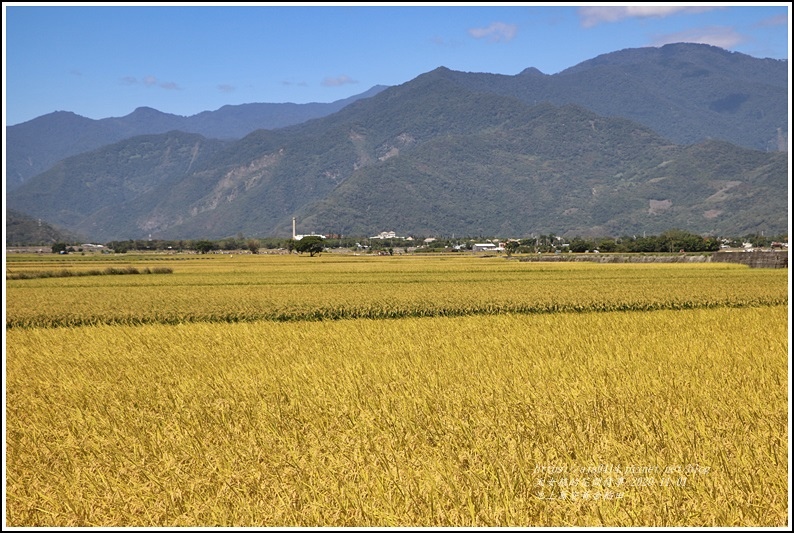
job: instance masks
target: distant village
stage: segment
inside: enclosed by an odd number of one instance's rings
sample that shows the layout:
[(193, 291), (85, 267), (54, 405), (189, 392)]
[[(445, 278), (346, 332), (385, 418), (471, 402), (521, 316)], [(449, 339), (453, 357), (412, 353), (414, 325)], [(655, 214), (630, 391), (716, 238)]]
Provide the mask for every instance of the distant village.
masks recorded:
[(414, 253), (483, 253), (512, 255), (517, 254), (577, 254), (656, 253), (681, 254), (694, 253), (774, 251), (788, 251), (788, 235), (769, 237), (761, 234), (732, 238), (705, 237), (680, 230), (670, 230), (656, 236), (635, 236), (591, 238), (574, 237), (568, 238), (551, 234), (519, 238), (421, 237), (399, 235), (396, 231), (389, 230), (367, 237), (330, 234), (297, 232), (297, 220), (293, 217), (291, 238), (248, 238), (241, 235), (215, 240), (178, 240), (146, 239), (77, 244), (61, 242), (36, 246), (6, 246), (7, 253), (53, 253), (62, 254), (79, 253), (83, 254), (141, 252), (246, 254), (303, 253), (307, 237), (317, 242), (312, 253), (322, 251), (332, 253), (369, 253), (383, 255)]

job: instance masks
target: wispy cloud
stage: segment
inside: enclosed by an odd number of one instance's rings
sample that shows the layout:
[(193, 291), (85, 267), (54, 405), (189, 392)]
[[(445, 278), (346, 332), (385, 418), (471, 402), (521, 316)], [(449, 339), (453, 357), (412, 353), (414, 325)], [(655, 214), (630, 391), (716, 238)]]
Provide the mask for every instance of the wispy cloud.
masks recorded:
[(119, 79), (123, 85), (134, 85), (141, 83), (148, 87), (158, 86), (166, 90), (181, 90), (181, 87), (175, 82), (160, 82), (155, 76), (149, 75), (138, 80), (135, 76), (125, 76)]
[(342, 75), (335, 77), (327, 77), (322, 81), (322, 85), (328, 87), (332, 87), (358, 83), (358, 81), (353, 79), (346, 75)]
[(229, 93), (234, 92), (236, 88), (234, 86), (227, 84), (219, 84), (217, 87), (220, 92), (225, 93)]
[(428, 39), (429, 43), (434, 46), (448, 48), (455, 48), (459, 47), (463, 45), (463, 41), (456, 39), (446, 39), (443, 37), (437, 35)]
[(287, 86), (296, 86), (305, 87), (309, 85), (304, 81), (296, 82), (285, 80), (281, 82), (281, 84)]
[(506, 42), (512, 40), (515, 36), (517, 32), (517, 26), (513, 24), (509, 24), (501, 22), (492, 22), (489, 26), (480, 28), (470, 28), (468, 31), (469, 35), (476, 39), (487, 39), (491, 42)]
[(71, 75), (79, 77), (83, 76), (83, 72), (77, 69), (71, 69), (69, 72)]
[(738, 33), (733, 27), (717, 26), (697, 28), (671, 34), (661, 35), (654, 38), (651, 44), (653, 46), (661, 46), (665, 44), (683, 42), (692, 43), (707, 44), (729, 50), (746, 41), (746, 37)]
[(775, 16), (764, 19), (760, 21), (755, 25), (758, 27), (766, 27), (788, 25), (788, 18), (786, 14), (780, 14)]
[(602, 7), (583, 7), (579, 8), (578, 13), (582, 27), (592, 27), (602, 23), (611, 23), (630, 18), (668, 17), (675, 14), (688, 13), (693, 14), (720, 8), (701, 6), (693, 7), (675, 6), (604, 6)]

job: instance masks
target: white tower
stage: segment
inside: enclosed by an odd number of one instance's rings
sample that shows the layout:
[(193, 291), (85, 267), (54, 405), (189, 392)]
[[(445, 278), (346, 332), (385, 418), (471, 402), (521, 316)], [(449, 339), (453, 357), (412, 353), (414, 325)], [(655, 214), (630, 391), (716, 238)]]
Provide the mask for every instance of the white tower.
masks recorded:
[(292, 237), (294, 241), (296, 238), (296, 220), (294, 216), (292, 219)]

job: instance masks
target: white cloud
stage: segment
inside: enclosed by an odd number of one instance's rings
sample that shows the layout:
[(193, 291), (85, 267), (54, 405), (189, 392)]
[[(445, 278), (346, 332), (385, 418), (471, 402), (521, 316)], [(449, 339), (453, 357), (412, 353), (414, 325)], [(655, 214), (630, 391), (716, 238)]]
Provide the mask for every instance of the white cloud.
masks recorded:
[(732, 27), (723, 27), (714, 26), (708, 27), (691, 29), (676, 33), (658, 36), (654, 38), (651, 44), (653, 46), (661, 46), (665, 44), (676, 43), (680, 42), (706, 44), (729, 50), (746, 41), (746, 38), (740, 34)]
[(766, 27), (788, 25), (788, 16), (785, 14), (780, 14), (775, 16), (765, 19), (759, 22), (756, 26), (761, 27)]
[(578, 11), (581, 23), (583, 27), (592, 27), (602, 23), (608, 23), (615, 22), (629, 18), (667, 17), (668, 16), (681, 13), (699, 13), (719, 8), (702, 6), (695, 7), (675, 6), (605, 6), (601, 7), (581, 7)]
[(331, 87), (358, 83), (358, 81), (354, 80), (346, 75), (341, 75), (337, 77), (327, 77), (323, 80), (322, 85), (327, 87)]
[[(157, 86), (167, 90), (182, 90), (176, 82), (159, 82), (155, 76), (147, 75), (139, 81), (148, 87)], [(139, 83), (138, 79), (132, 76), (125, 76), (120, 79), (121, 83), (125, 85), (135, 85)]]
[(460, 47), (463, 44), (461, 40), (451, 39), (446, 39), (440, 36), (434, 36), (428, 39), (428, 41), (432, 46), (454, 48)]
[(476, 39), (486, 38), (492, 42), (506, 42), (512, 40), (515, 36), (517, 32), (517, 26), (513, 24), (509, 24), (501, 22), (492, 22), (489, 26), (482, 28), (470, 28), (468, 31), (469, 35)]

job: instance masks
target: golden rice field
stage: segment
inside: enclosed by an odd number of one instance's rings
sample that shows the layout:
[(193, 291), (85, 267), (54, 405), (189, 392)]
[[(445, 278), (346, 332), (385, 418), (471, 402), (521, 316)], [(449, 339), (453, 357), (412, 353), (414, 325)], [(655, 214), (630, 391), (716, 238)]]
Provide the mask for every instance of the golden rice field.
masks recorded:
[(174, 273), (142, 276), (81, 276), (6, 280), (6, 526), (774, 526), (789, 525), (788, 402), (788, 270), (751, 269), (733, 264), (655, 264), (523, 263), (496, 257), (358, 257), (318, 256), (169, 256), (8, 258), (6, 273), (133, 266), (171, 268)]

